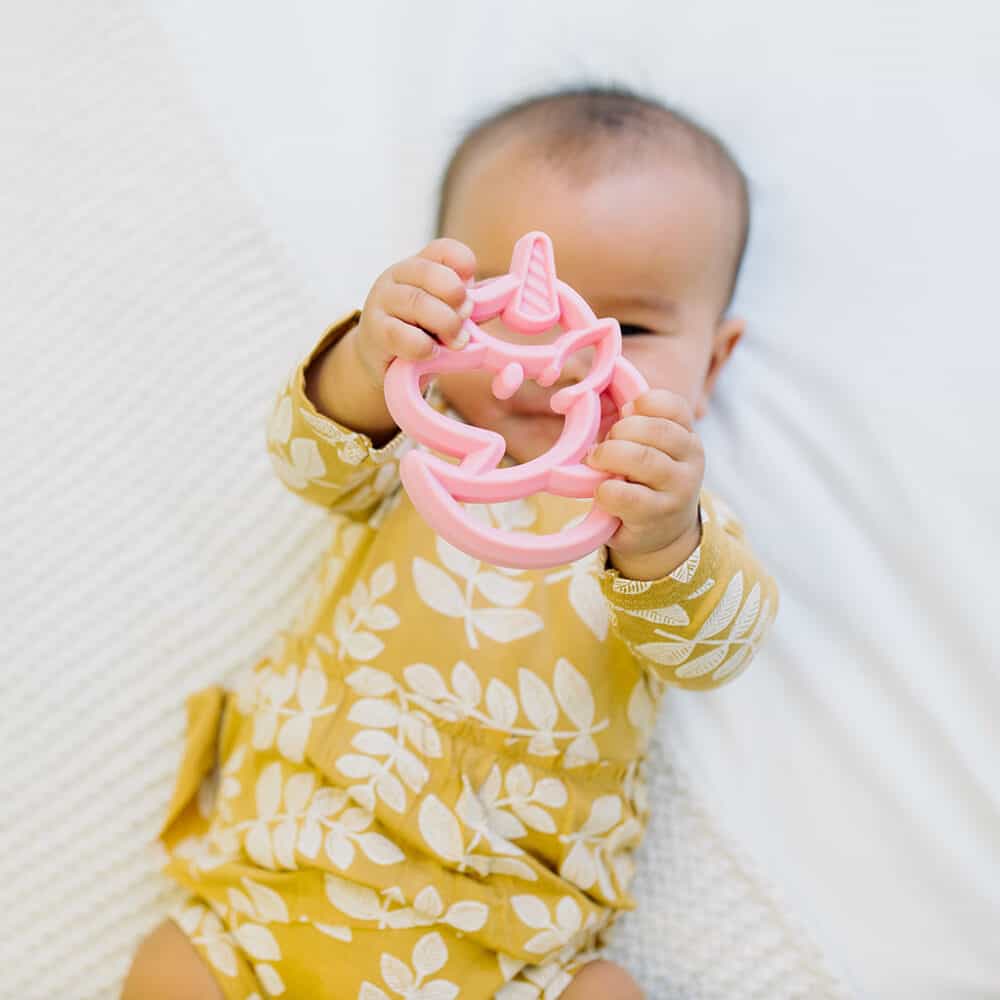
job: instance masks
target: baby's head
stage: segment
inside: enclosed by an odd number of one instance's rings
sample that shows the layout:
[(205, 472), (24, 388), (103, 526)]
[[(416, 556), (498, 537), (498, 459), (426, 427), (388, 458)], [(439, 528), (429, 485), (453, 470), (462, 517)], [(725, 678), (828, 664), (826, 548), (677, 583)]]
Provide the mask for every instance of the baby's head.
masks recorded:
[[(727, 316), (744, 252), (750, 222), (746, 177), (720, 141), (681, 113), (619, 88), (583, 88), (542, 95), (505, 108), (473, 127), (454, 152), (441, 183), (436, 233), (466, 243), (477, 256), (477, 279), (507, 273), (513, 245), (522, 234), (538, 228), (552, 237), (558, 276), (583, 295), (599, 317), (615, 317), (622, 326), (624, 355), (642, 372), (652, 388), (668, 388), (687, 397), (697, 417), (703, 416), (719, 372), (743, 333), (744, 321)], [(467, 422), (501, 432), (514, 459), (526, 461), (546, 451), (559, 435), (563, 418), (547, 408), (552, 393), (587, 374), (593, 347), (572, 355), (557, 383), (547, 389), (528, 381), (508, 401), (493, 397), (489, 372), (446, 373), (436, 377), (443, 395)], [(531, 337), (506, 330), (499, 318), (483, 325), (493, 335), (536, 343), (553, 339), (559, 329)]]

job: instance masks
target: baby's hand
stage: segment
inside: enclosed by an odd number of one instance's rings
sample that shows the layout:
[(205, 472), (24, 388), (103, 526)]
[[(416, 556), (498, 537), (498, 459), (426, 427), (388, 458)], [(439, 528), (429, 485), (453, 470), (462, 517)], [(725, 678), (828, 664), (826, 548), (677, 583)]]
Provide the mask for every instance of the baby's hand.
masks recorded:
[(693, 412), (686, 398), (667, 389), (650, 389), (622, 409), (626, 414), (611, 427), (606, 438), (587, 456), (588, 465), (612, 474), (625, 476), (625, 480), (608, 479), (600, 484), (594, 496), (597, 506), (622, 520), (620, 527), (607, 543), (612, 564), (626, 578), (651, 581), (670, 574), (689, 557), (700, 542), (699, 496), (704, 473), (704, 452), (699, 438), (693, 429)]
[(433, 241), (417, 254), (391, 266), (377, 278), (366, 299), (356, 331), (358, 356), (376, 385), (383, 385), (385, 371), (395, 356), (414, 361), (428, 359), (439, 341), (447, 346), (464, 346), (462, 342), (455, 344), (463, 323), (472, 311), (472, 302), (467, 298), (465, 281), (473, 276), (477, 264), (473, 251), (463, 243), (449, 238), (441, 238)]

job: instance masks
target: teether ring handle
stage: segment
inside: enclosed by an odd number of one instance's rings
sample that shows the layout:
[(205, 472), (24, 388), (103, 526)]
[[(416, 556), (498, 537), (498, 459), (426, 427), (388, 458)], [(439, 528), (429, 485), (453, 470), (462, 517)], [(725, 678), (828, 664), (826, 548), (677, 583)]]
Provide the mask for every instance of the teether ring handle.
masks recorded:
[(542, 536), (522, 536), (465, 520), (461, 506), (431, 473), (427, 465), (417, 460), (419, 453), (412, 451), (404, 456), (400, 464), (401, 477), (409, 495), (421, 497), (421, 514), (441, 537), (466, 553), (494, 565), (518, 568), (545, 568), (573, 561), (595, 550), (615, 533), (621, 521), (596, 508), (592, 509), (583, 522), (566, 531)]

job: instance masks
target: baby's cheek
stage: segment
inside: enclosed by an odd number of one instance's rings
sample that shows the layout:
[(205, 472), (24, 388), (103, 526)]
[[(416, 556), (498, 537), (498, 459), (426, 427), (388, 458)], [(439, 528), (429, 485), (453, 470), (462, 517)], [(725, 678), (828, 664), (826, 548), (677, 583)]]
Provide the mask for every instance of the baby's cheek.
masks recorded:
[(665, 334), (637, 335), (623, 339), (623, 356), (636, 367), (646, 380), (651, 388), (665, 388), (691, 399), (697, 396), (698, 380), (696, 373), (698, 361), (685, 346), (680, 338)]

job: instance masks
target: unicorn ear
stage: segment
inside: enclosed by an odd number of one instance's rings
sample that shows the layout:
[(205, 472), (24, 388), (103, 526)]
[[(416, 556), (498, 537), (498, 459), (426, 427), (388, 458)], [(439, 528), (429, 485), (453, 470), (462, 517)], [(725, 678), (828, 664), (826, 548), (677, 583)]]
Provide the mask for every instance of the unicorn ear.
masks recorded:
[(518, 278), (519, 284), (512, 298), (503, 311), (502, 318), (511, 328), (533, 333), (545, 331), (559, 322), (561, 310), (558, 295), (552, 240), (542, 231), (533, 231), (522, 236), (515, 245), (513, 252), (510, 273)]

